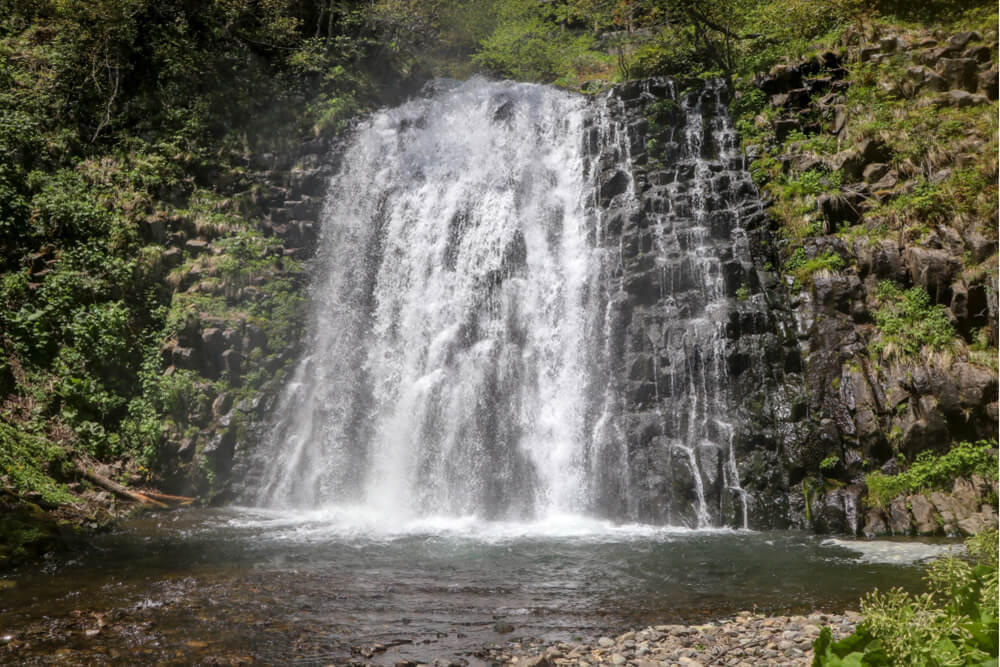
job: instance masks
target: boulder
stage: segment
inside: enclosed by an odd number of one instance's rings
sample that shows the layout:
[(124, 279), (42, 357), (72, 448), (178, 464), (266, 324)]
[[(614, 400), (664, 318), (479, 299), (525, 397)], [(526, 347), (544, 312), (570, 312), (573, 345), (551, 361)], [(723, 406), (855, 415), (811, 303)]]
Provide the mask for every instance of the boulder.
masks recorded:
[(891, 36), (880, 39), (879, 47), (883, 53), (894, 53), (894, 52), (906, 50), (908, 46), (904, 40), (898, 36)]
[(961, 90), (950, 90), (941, 95), (934, 103), (939, 107), (949, 106), (959, 108), (964, 108), (988, 104), (990, 99), (985, 95), (979, 94), (974, 94)]
[(947, 90), (948, 85), (944, 78), (933, 70), (926, 66), (913, 66), (906, 69), (906, 75), (905, 73), (908, 93), (912, 96), (927, 90), (941, 92)]
[(996, 401), (998, 389), (995, 369), (985, 368), (977, 365), (964, 362), (957, 362), (952, 370), (958, 390), (960, 404), (966, 409), (984, 408), (988, 403)]
[(880, 279), (892, 279), (897, 280), (904, 274), (904, 263), (898, 246), (895, 241), (887, 240), (883, 240), (873, 249), (871, 270), (873, 274)]
[(887, 526), (883, 515), (881, 511), (872, 509), (868, 511), (863, 529), (863, 533), (865, 537), (871, 538), (888, 534), (889, 530)]
[(224, 371), (228, 376), (230, 383), (237, 386), (241, 383), (242, 375), (242, 356), (238, 351), (231, 349), (227, 349), (221, 353), (222, 366)]
[(838, 104), (833, 107), (834, 115), (833, 121), (831, 127), (831, 132), (834, 134), (839, 134), (843, 129), (846, 124), (848, 118), (847, 107), (843, 104)]
[(867, 47), (863, 47), (859, 52), (859, 60), (864, 63), (872, 60), (876, 55), (880, 54), (880, 48), (875, 46), (871, 46)]
[(926, 289), (935, 303), (949, 303), (951, 299), (951, 286), (955, 274), (960, 268), (960, 264), (957, 258), (945, 250), (926, 248), (915, 246), (908, 246), (904, 252), (903, 259), (908, 269), (913, 283)]
[(958, 530), (958, 520), (968, 517), (971, 513), (969, 510), (965, 509), (950, 496), (938, 491), (929, 494), (929, 499), (934, 506), (940, 517), (942, 526), (947, 534), (952, 535), (957, 534)]
[(992, 51), (988, 46), (983, 45), (967, 48), (962, 54), (962, 58), (974, 60), (981, 65), (990, 62), (992, 55)]
[(952, 36), (948, 41), (948, 46), (955, 50), (960, 51), (966, 48), (970, 43), (982, 41), (982, 37), (977, 31), (963, 31)]
[(832, 171), (841, 170), (846, 181), (853, 182), (861, 180), (866, 166), (873, 163), (887, 163), (891, 161), (892, 153), (888, 146), (879, 140), (865, 139), (854, 148), (843, 151), (829, 158)]
[(927, 497), (921, 494), (907, 496), (907, 498), (913, 517), (917, 533), (923, 536), (935, 535), (941, 533), (941, 527), (938, 522), (938, 516), (933, 505)]
[(995, 68), (985, 72), (981, 72), (978, 76), (978, 86), (977, 90), (981, 91), (990, 101), (997, 101), (998, 97), (998, 72)]
[(890, 505), (889, 512), (889, 527), (893, 535), (911, 535), (913, 531), (913, 519), (907, 505), (905, 498), (900, 497), (893, 500)]
[(975, 92), (978, 86), (978, 66), (975, 60), (968, 58), (942, 58), (937, 62), (936, 69), (949, 88), (971, 92)]

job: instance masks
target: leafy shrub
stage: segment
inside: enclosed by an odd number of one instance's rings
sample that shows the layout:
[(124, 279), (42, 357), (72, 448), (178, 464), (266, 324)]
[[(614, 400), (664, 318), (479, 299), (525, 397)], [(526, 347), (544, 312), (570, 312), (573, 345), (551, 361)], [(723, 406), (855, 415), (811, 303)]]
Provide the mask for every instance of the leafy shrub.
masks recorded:
[(872, 351), (884, 357), (898, 356), (903, 357), (918, 355), (925, 346), (937, 351), (950, 347), (954, 342), (956, 333), (944, 306), (932, 304), (928, 294), (922, 287), (913, 287), (904, 291), (891, 281), (883, 281), (878, 284), (876, 297), (883, 305), (876, 311), (875, 316), (879, 336), (872, 346)]
[(807, 256), (804, 249), (799, 247), (792, 254), (786, 262), (784, 267), (785, 271), (792, 274), (796, 280), (796, 284), (800, 287), (810, 279), (812, 275), (820, 271), (838, 271), (844, 268), (845, 264), (843, 258), (832, 250), (828, 250), (811, 258)]
[(861, 609), (864, 619), (853, 634), (835, 643), (829, 628), (824, 628), (814, 644), (814, 667), (857, 665), (948, 665), (997, 664), (998, 644), (997, 585), (998, 581), (997, 554), (998, 534), (994, 529), (969, 539), (966, 543), (972, 563), (951, 556), (936, 560), (929, 565), (925, 578), (929, 590), (925, 594), (913, 596), (896, 587), (885, 594), (874, 591), (861, 600)]
[(817, 169), (812, 169), (803, 173), (797, 178), (788, 181), (782, 192), (783, 198), (788, 199), (807, 196), (814, 197), (825, 192), (839, 188), (842, 180), (841, 172), (828, 173)]
[(997, 479), (997, 460), (990, 450), (996, 447), (996, 442), (979, 441), (975, 443), (963, 442), (958, 444), (945, 454), (937, 455), (929, 451), (921, 452), (911, 466), (906, 470), (895, 475), (888, 476), (876, 471), (868, 474), (865, 480), (868, 490), (868, 504), (885, 509), (893, 499), (902, 495), (916, 493), (938, 489), (949, 489), (955, 479), (976, 473), (990, 479)]
[(820, 470), (825, 471), (831, 470), (837, 466), (840, 461), (839, 457), (836, 455), (832, 455), (825, 458), (820, 462), (819, 466)]

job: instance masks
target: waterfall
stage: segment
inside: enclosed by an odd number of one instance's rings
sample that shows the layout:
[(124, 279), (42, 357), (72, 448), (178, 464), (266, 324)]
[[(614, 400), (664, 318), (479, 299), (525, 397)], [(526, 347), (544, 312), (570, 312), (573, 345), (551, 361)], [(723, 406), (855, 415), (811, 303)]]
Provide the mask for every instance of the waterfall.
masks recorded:
[[(680, 97), (669, 82), (646, 83), (631, 100), (619, 93), (592, 99), (544, 86), (474, 79), (437, 85), (434, 94), (376, 114), (355, 130), (329, 187), (311, 296), (313, 314), (305, 353), (277, 406), (270, 436), (258, 455), (267, 472), (257, 502), (276, 507), (359, 505), (397, 519), (442, 515), (519, 521), (571, 513), (697, 527), (724, 524), (745, 525), (746, 502), (733, 452), (727, 380), (726, 321), (734, 301), (730, 265), (749, 261), (736, 210), (746, 182), (717, 83)], [(673, 123), (657, 134), (664, 148), (655, 156), (639, 102), (655, 98), (673, 101)]]

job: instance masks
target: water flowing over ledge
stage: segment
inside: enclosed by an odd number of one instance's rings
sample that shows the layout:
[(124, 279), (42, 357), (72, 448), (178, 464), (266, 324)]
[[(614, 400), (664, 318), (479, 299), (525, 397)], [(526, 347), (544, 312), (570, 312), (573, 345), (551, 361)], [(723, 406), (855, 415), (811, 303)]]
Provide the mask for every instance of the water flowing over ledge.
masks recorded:
[(391, 517), (398, 526), (430, 517), (536, 523), (577, 514), (619, 523), (649, 523), (679, 528), (746, 527), (751, 499), (741, 485), (733, 441), (737, 431), (730, 388), (731, 344), (727, 337), (737, 287), (751, 262), (740, 216), (758, 198), (740, 159), (719, 82), (680, 96), (670, 81), (646, 83), (642, 95), (660, 98), (667, 128), (647, 143), (648, 121), (631, 122), (620, 97), (587, 98), (544, 86), (477, 80), (438, 84), (433, 95), (375, 115), (354, 133), (328, 191), (312, 296), (314, 315), (307, 351), (280, 401), (269, 441), (257, 456), (265, 475), (256, 503), (277, 508), (354, 507), (361, 515)]

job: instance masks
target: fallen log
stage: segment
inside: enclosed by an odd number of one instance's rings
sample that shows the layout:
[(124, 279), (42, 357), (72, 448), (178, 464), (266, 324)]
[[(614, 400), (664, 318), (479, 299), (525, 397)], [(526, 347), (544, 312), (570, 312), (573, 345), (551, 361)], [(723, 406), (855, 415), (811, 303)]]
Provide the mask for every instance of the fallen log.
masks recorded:
[(179, 496), (167, 494), (158, 491), (148, 490), (149, 489), (141, 491), (141, 493), (153, 499), (161, 501), (171, 505), (183, 506), (191, 504), (195, 502), (196, 498), (192, 497)]
[(138, 502), (146, 506), (167, 509), (168, 505), (147, 495), (132, 490), (108, 478), (82, 466), (77, 467), (83, 477), (87, 480), (118, 495)]

